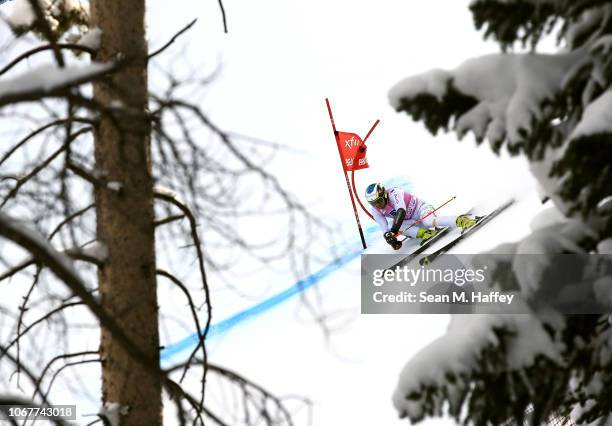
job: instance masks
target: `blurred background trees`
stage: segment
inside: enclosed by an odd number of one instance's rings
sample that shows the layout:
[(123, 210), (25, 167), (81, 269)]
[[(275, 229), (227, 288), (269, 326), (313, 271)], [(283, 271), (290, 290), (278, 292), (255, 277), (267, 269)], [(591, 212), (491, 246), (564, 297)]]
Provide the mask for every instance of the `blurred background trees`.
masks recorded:
[[(0, 115), (2, 138), (0, 193), (0, 222), (2, 273), (0, 369), (7, 402), (16, 394), (23, 403), (45, 406), (67, 391), (76, 399), (91, 391), (81, 377), (92, 377), (91, 368), (101, 368), (102, 393), (99, 412), (92, 422), (161, 425), (163, 401), (172, 406), (179, 424), (293, 424), (291, 408), (286, 401), (230, 369), (208, 363), (205, 340), (211, 322), (213, 303), (207, 271), (232, 267), (240, 257), (262, 264), (285, 256), (297, 263), (306, 261), (313, 235), (327, 227), (292, 196), (266, 168), (280, 145), (239, 139), (214, 124), (199, 106), (198, 99), (214, 75), (180, 77), (159, 66), (152, 74), (150, 66), (196, 23), (191, 21), (162, 46), (147, 46), (145, 1), (112, 0), (83, 3), (60, 0), (16, 0), (6, 21), (13, 32), (6, 44), (19, 53), (3, 57), (0, 72)], [(168, 321), (183, 324), (198, 335), (199, 343), (185, 362), (161, 369), (159, 329)], [(279, 232), (251, 237), (244, 229), (254, 229), (265, 214), (277, 215)], [(177, 293), (186, 301), (177, 318), (163, 314), (164, 300), (157, 294)], [(177, 257), (190, 259), (197, 280), (183, 280)], [(204, 400), (207, 384), (226, 392), (218, 405)], [(198, 376), (199, 392), (193, 395), (183, 384), (184, 379)], [(246, 198), (245, 191), (256, 194), (255, 200)], [(293, 401), (302, 406), (304, 401), (293, 396)], [(172, 288), (160, 290), (162, 283)]]

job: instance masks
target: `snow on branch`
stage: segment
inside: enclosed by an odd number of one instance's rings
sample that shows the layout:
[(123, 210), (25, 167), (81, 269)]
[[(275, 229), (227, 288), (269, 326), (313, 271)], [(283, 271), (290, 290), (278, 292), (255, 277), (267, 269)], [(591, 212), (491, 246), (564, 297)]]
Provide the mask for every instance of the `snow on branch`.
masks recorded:
[(30, 101), (37, 101), (44, 97), (57, 96), (68, 88), (95, 80), (115, 70), (119, 67), (119, 63), (94, 63), (84, 66), (72, 66), (63, 68), (59, 68), (53, 65), (43, 65), (24, 73), (17, 77), (0, 81), (0, 107), (12, 103)]
[[(72, 25), (85, 26), (89, 24), (89, 7), (88, 3), (82, 3), (78, 0), (14, 0), (7, 21), (13, 31), (17, 34), (22, 34), (30, 30), (37, 30), (47, 38), (51, 36), (56, 40), (69, 29)], [(42, 23), (39, 19), (43, 19)], [(42, 27), (46, 27), (43, 31)]]
[[(573, 200), (571, 212), (578, 210), (585, 216), (593, 214), (593, 207), (612, 194), (610, 187), (612, 179), (612, 90), (607, 90), (597, 98), (585, 109), (580, 121), (574, 129), (558, 155), (559, 159), (551, 168), (552, 175), (562, 179), (568, 175), (561, 186), (560, 193), (564, 198)], [(588, 172), (570, 173), (575, 170)]]
[(460, 138), (471, 130), (479, 142), (486, 138), (496, 150), (506, 141), (510, 148), (525, 145), (534, 129), (534, 123), (546, 114), (546, 104), (551, 102), (560, 94), (564, 76), (587, 54), (583, 49), (569, 53), (556, 55), (534, 54), (492, 54), (468, 60), (451, 72), (435, 70), (400, 81), (390, 89), (389, 98), (391, 105), (398, 111), (405, 111), (415, 119), (423, 119), (430, 131), (435, 132), (441, 128), (447, 129), (453, 119), (454, 129)]
[(512, 154), (524, 153), (528, 156), (532, 170), (546, 194), (566, 216), (578, 212), (584, 217), (590, 215), (599, 201), (610, 195), (609, 184), (612, 179), (612, 117), (609, 112), (612, 105), (612, 97), (606, 89), (612, 86), (612, 59), (609, 54), (612, 44), (611, 36), (603, 36), (578, 49), (554, 54), (492, 54), (468, 60), (452, 71), (434, 70), (403, 79), (389, 90), (389, 102), (398, 111), (404, 111), (416, 120), (421, 120), (432, 133), (452, 127), (460, 139), (471, 131), (479, 144), (486, 138), (496, 153), (505, 145)]
[(129, 407), (123, 406), (117, 402), (106, 402), (100, 409), (98, 415), (106, 420), (109, 426), (119, 426), (121, 422), (120, 419), (121, 415), (125, 415), (129, 412)]
[(77, 44), (84, 47), (88, 48), (94, 51), (96, 51), (101, 47), (102, 30), (96, 27), (92, 29), (86, 33), (78, 40)]
[[(470, 401), (482, 397), (483, 390), (476, 383), (487, 375), (516, 376), (515, 390), (511, 385), (499, 390), (501, 400), (508, 392), (528, 393), (532, 385), (521, 382), (521, 370), (534, 366), (539, 359), (551, 367), (563, 363), (561, 352), (563, 347), (553, 339), (546, 327), (553, 327), (557, 333), (564, 326), (560, 317), (552, 315), (544, 321), (533, 313), (532, 315), (457, 315), (452, 317), (447, 333), (426, 347), (409, 361), (402, 371), (393, 396), (393, 402), (401, 417), (409, 417), (412, 422), (420, 421), (425, 415), (440, 415), (443, 405), (448, 402), (449, 411), (459, 422), (460, 416), (466, 414), (462, 409), (463, 405), (469, 405)], [(506, 408), (496, 413), (502, 420), (512, 415)], [(470, 417), (474, 423), (478, 424), (477, 417)]]
[(587, 106), (580, 121), (571, 134), (569, 139), (574, 140), (583, 137), (601, 133), (612, 133), (612, 90), (607, 90)]
[[(21, 246), (33, 255), (34, 258), (50, 267), (57, 276), (65, 282), (70, 283), (70, 287), (79, 288), (75, 293), (81, 292), (88, 298), (93, 297), (87, 293), (85, 284), (76, 270), (73, 268), (72, 261), (69, 257), (58, 252), (52, 246), (43, 236), (32, 230), (23, 223), (4, 214), (0, 213), (0, 235), (8, 239)], [(95, 302), (94, 298), (90, 299)]]
[[(587, 226), (573, 219), (556, 223), (540, 229), (517, 243), (504, 244), (487, 253), (476, 255), (472, 261), (474, 266), (487, 268), (495, 280), (495, 288), (519, 292), (528, 314), (453, 315), (447, 332), (412, 358), (403, 369), (393, 397), (394, 404), (400, 415), (414, 422), (429, 416), (442, 416), (444, 408), (461, 424), (467, 419), (474, 423), (503, 421), (514, 416), (517, 423), (530, 402), (540, 419), (550, 414), (551, 407), (571, 408), (579, 401), (585, 401), (584, 389), (588, 389), (598, 371), (605, 371), (612, 367), (612, 334), (607, 316), (587, 315), (566, 316), (551, 307), (570, 301), (575, 304), (596, 302), (603, 306), (612, 306), (612, 282), (609, 276), (593, 273), (598, 268), (611, 268), (600, 258), (588, 258), (580, 271), (549, 281), (541, 279), (559, 266), (553, 260), (555, 254), (584, 253), (582, 240), (596, 237)], [(603, 387), (591, 389), (591, 398), (598, 402), (586, 411), (591, 419), (612, 408), (603, 396), (612, 377), (606, 374)], [(596, 252), (604, 256), (612, 247), (608, 238), (597, 245)], [(526, 308), (533, 300), (539, 308)], [(575, 392), (570, 389), (571, 383), (575, 383)], [(591, 363), (585, 362), (585, 357), (593, 359)], [(495, 395), (490, 394), (493, 386), (496, 390)]]

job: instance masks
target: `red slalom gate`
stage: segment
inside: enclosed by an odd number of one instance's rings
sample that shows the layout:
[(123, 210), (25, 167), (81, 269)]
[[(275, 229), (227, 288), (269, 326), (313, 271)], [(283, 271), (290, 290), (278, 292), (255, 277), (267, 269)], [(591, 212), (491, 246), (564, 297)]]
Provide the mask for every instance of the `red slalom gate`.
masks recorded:
[[(363, 248), (367, 248), (364, 235), (355, 202), (356, 197), (360, 206), (371, 219), (372, 216), (362, 203), (357, 194), (355, 187), (354, 176), (354, 171), (369, 168), (366, 156), (367, 149), (365, 142), (381, 120), (376, 121), (363, 140), (356, 133), (343, 132), (339, 132), (336, 128), (329, 100), (326, 98), (325, 100), (331, 123), (334, 136), (337, 146), (352, 206)], [(349, 183), (348, 171), (352, 172), (351, 181)]]

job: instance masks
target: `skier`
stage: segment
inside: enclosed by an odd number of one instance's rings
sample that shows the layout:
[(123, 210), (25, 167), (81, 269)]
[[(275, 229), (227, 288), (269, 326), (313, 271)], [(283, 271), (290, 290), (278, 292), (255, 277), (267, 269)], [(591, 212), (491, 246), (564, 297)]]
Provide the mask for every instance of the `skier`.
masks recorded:
[[(372, 183), (366, 189), (365, 198), (372, 207), (371, 212), (376, 222), (380, 225), (386, 242), (395, 249), (399, 249), (401, 245), (396, 238), (397, 233), (413, 238), (419, 238), (425, 241), (436, 235), (438, 231), (435, 227), (459, 227), (465, 230), (475, 225), (478, 221), (475, 217), (466, 214), (457, 216), (436, 216), (434, 212), (420, 222), (413, 226), (415, 222), (421, 219), (434, 210), (434, 207), (399, 187), (385, 188), (382, 183)], [(390, 228), (387, 218), (394, 219)]]

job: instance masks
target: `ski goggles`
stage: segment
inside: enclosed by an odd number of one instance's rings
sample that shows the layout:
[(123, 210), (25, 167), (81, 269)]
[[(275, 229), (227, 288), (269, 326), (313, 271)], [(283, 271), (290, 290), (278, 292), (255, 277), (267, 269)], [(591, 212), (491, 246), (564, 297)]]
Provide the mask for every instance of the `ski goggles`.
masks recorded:
[(380, 194), (375, 198), (369, 201), (371, 205), (372, 205), (377, 208), (383, 208), (386, 204), (386, 194)]

